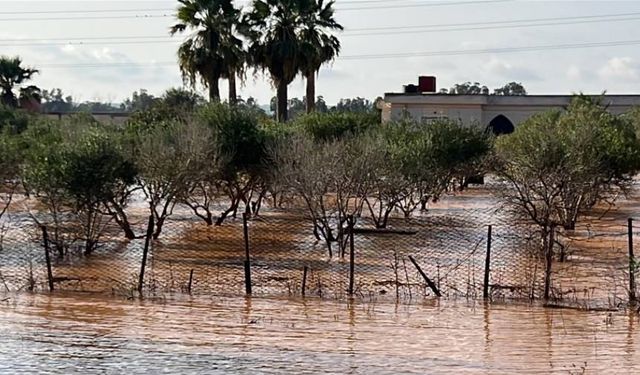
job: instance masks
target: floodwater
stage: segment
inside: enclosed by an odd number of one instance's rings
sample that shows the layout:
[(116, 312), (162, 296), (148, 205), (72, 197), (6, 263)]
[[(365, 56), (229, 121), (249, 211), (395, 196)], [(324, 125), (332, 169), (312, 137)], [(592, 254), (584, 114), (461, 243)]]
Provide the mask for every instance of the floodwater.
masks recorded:
[(387, 374), (501, 374), (546, 373), (569, 374), (640, 374), (640, 351), (639, 316), (634, 312), (593, 312), (553, 309), (527, 304), (490, 304), (469, 302), (425, 300), (419, 304), (354, 304), (317, 299), (211, 298), (132, 301), (80, 294), (0, 295), (0, 373), (113, 374), (205, 374), (228, 373), (253, 374), (268, 373)]

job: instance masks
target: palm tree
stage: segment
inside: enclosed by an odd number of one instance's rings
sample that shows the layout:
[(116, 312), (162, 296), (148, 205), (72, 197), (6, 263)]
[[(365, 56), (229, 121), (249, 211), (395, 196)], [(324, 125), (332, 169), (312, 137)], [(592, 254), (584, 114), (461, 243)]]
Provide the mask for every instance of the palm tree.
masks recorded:
[(315, 81), (316, 75), (322, 65), (338, 56), (341, 46), (338, 38), (330, 34), (331, 31), (338, 30), (343, 30), (343, 27), (335, 21), (333, 5), (335, 1), (330, 1), (325, 4), (323, 0), (312, 0), (303, 15), (303, 27), (300, 34), (301, 44), (301, 73), (306, 77), (306, 107), (307, 113), (315, 111)]
[(239, 22), (240, 10), (234, 7), (232, 0), (178, 0), (181, 5), (178, 8), (176, 16), (178, 23), (170, 28), (171, 35), (184, 32), (189, 29), (194, 32), (182, 44), (178, 50), (178, 60), (183, 78), (186, 83), (194, 87), (199, 77), (202, 84), (209, 88), (209, 97), (211, 101), (220, 101), (219, 82), (220, 78), (227, 78), (230, 82), (230, 102), (235, 102), (235, 76), (241, 69), (244, 62), (242, 47), (242, 41), (234, 35), (234, 26)]
[(279, 122), (285, 122), (288, 118), (287, 108), (288, 86), (300, 71), (300, 54), (301, 50), (299, 34), (303, 20), (302, 16), (304, 9), (308, 9), (307, 0), (253, 0), (251, 11), (245, 15), (242, 22), (244, 26), (243, 33), (250, 39), (248, 51), (252, 64), (260, 69), (269, 71), (273, 82), (277, 89), (277, 117)]
[(31, 68), (26, 68), (22, 67), (22, 60), (18, 57), (12, 57), (0, 56), (0, 103), (12, 107), (17, 107), (19, 103), (17, 97), (13, 91), (14, 87), (30, 79), (34, 74), (38, 73), (38, 70)]

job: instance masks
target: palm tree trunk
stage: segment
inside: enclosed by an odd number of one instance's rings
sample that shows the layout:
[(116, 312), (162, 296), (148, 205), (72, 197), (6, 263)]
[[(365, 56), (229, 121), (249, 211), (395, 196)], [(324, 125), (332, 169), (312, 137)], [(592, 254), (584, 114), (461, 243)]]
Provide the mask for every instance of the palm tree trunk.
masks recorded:
[(210, 81), (209, 86), (209, 98), (210, 102), (219, 102), (220, 100), (219, 81), (220, 80), (215, 78)]
[(307, 113), (311, 113), (315, 111), (315, 72), (311, 72), (306, 74), (306, 109)]
[(236, 83), (236, 75), (234, 70), (230, 70), (228, 79), (229, 89), (229, 104), (234, 106), (237, 102)]
[(284, 80), (280, 80), (277, 85), (277, 114), (278, 122), (286, 122), (288, 119), (288, 111), (287, 107), (288, 97), (288, 85)]

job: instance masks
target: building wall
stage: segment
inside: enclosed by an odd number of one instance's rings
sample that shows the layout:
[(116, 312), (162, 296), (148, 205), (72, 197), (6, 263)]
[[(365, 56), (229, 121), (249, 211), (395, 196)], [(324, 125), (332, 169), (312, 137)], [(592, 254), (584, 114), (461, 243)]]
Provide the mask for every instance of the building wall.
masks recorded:
[[(515, 126), (537, 113), (553, 109), (563, 109), (570, 104), (573, 96), (504, 96), (482, 95), (449, 95), (429, 94), (425, 95), (405, 94), (386, 94), (385, 99), (385, 108), (387, 112), (383, 117), (383, 121), (401, 119), (406, 112), (415, 120), (428, 120), (434, 118), (444, 117), (455, 120), (459, 120), (466, 124), (478, 123), (485, 126), (498, 115), (506, 116)], [(604, 104), (608, 106), (609, 111), (615, 114), (625, 113), (635, 106), (640, 105), (640, 95), (610, 95), (603, 98)]]
[[(121, 125), (126, 122), (130, 115), (129, 113), (123, 113), (92, 113), (91, 116), (97, 121), (103, 124), (110, 124)], [(45, 113), (41, 115), (45, 117), (45, 118), (57, 120), (62, 120), (70, 117), (74, 115), (73, 113)]]

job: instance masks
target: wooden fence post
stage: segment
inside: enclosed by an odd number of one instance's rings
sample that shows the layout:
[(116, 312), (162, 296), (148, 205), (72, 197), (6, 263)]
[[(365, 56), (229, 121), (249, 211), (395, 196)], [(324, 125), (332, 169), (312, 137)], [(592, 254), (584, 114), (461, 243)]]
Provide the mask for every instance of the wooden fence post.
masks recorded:
[(245, 211), (243, 214), (243, 225), (245, 248), (245, 259), (244, 263), (245, 283), (245, 290), (247, 295), (251, 295), (252, 293), (251, 271), (250, 256), (249, 234), (248, 229), (248, 215)]
[(154, 226), (154, 219), (153, 214), (149, 216), (147, 231), (145, 239), (145, 243), (143, 251), (143, 256), (139, 278), (138, 291), (141, 297), (142, 293), (144, 284), (144, 277), (149, 248), (151, 239), (152, 239)]
[(485, 263), (483, 293), (483, 298), (488, 300), (489, 296), (489, 290), (490, 268), (491, 256), (492, 234), (492, 225), (488, 225), (487, 242), (487, 246)]
[(50, 252), (49, 239), (47, 229), (44, 225), (40, 228), (42, 229), (44, 245), (45, 253), (45, 258), (47, 270), (47, 274), (48, 284), (50, 292), (54, 292), (54, 286), (52, 268), (50, 256)]
[(349, 238), (350, 257), (349, 264), (349, 285), (348, 293), (351, 297), (354, 291), (355, 263), (355, 259), (354, 236), (354, 228), (355, 224), (353, 216), (350, 215), (348, 218)]
[(634, 254), (633, 241), (633, 219), (629, 217), (628, 222), (628, 241), (629, 263), (629, 303), (634, 304), (637, 302), (636, 287), (635, 276), (636, 266), (636, 262)]

